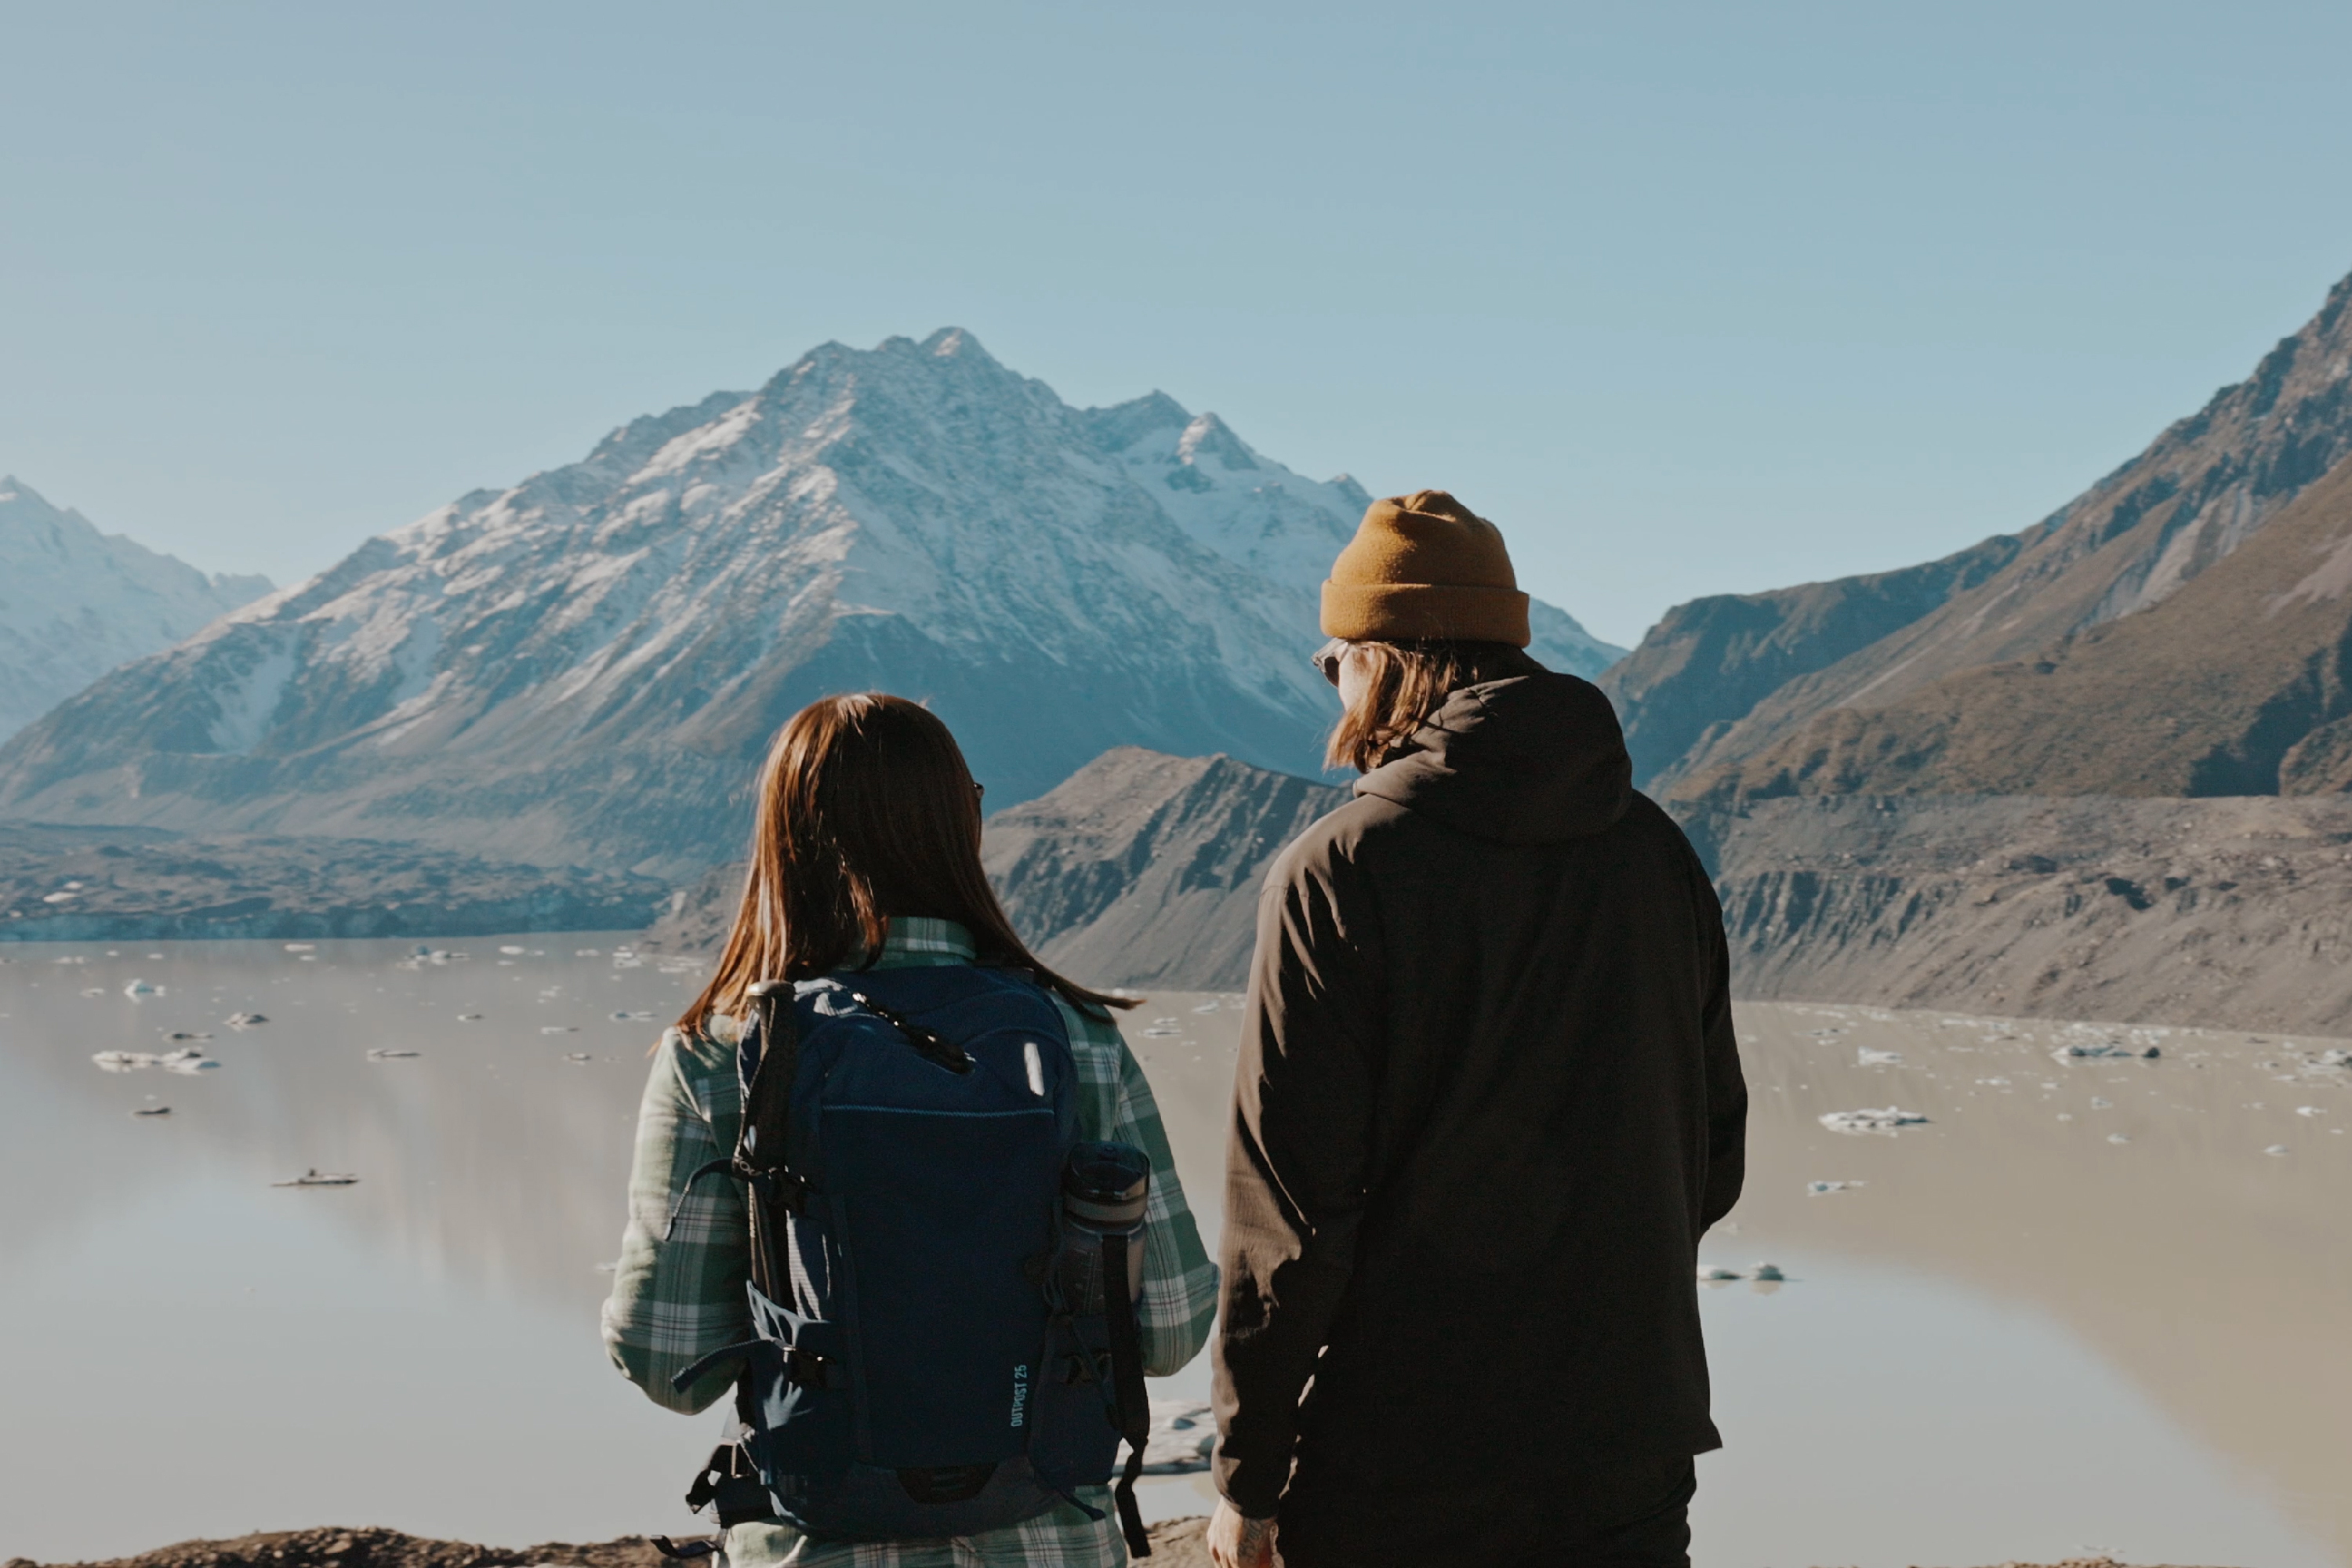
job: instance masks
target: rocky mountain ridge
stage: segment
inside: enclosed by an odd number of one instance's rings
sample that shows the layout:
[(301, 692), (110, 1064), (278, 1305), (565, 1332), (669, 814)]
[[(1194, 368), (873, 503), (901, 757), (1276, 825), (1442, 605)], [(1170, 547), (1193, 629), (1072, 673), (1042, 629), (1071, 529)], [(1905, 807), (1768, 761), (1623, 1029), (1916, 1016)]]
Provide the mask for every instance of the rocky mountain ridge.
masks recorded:
[(102, 533), (76, 510), (58, 508), (15, 476), (0, 476), (0, 740), (14, 733), (114, 668), (172, 646), (219, 616), (271, 592), (267, 577), (205, 573), (125, 537)]
[[(182, 646), (112, 673), (0, 748), (0, 814), (54, 822), (142, 824), (183, 830), (405, 838), (557, 864), (588, 862), (683, 878), (740, 851), (755, 763), (782, 719), (822, 692), (877, 687), (928, 700), (955, 728), (995, 801), (1031, 799), (1118, 743), (1311, 772), (1333, 699), (1303, 658), (1316, 643), (1315, 581), (1358, 521), (1365, 496), (1350, 480), (1308, 481), (1255, 452), (1211, 414), (1194, 416), (1158, 394), (1108, 409), (1076, 410), (953, 330), (861, 353), (828, 343), (751, 394), (728, 393), (621, 427), (581, 462), (465, 499), (363, 546), (328, 573), (231, 616)], [(1617, 653), (1548, 606), (1537, 614), (1538, 658), (1594, 671)]]
[(1887, 709), (1962, 671), (2034, 659), (2064, 640), (2167, 602), (2250, 541), (2352, 452), (2352, 278), (2336, 284), (2314, 319), (2267, 353), (2248, 380), (2220, 390), (2201, 411), (2169, 426), (2146, 450), (2035, 526), (1906, 572), (1694, 602), (1673, 610), (1602, 683), (1619, 706), (1645, 784), (1683, 794), (1685, 781), (1749, 759), (1832, 711)]
[(2020, 795), (2202, 797), (2352, 793), (2352, 458), (2298, 496), (2247, 542), (2158, 604), (2063, 639), (2033, 658), (1959, 672), (1880, 707), (1835, 710), (1745, 759), (1681, 781), (1677, 794), (1719, 805), (1792, 795)]

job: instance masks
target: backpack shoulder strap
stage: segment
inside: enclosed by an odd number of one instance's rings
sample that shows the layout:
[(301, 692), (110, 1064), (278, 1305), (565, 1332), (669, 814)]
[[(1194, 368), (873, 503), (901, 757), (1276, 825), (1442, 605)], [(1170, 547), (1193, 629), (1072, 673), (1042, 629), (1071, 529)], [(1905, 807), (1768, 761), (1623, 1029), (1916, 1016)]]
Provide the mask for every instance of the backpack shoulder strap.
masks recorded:
[(778, 1217), (765, 1212), (772, 1205), (799, 1213), (809, 1184), (790, 1169), (787, 1143), (793, 1085), (799, 1067), (799, 1039), (793, 983), (770, 979), (751, 986), (753, 1016), (738, 1047), (738, 1080), (741, 1106), (736, 1149), (692, 1172), (682, 1185), (663, 1235), (670, 1236), (694, 1187), (707, 1176), (724, 1173), (746, 1183), (751, 1191), (751, 1265), (754, 1283), (772, 1299), (779, 1281), (788, 1278), (778, 1248), (782, 1239)]
[(742, 1091), (742, 1110), (732, 1173), (749, 1184), (752, 1201), (749, 1204), (752, 1282), (762, 1293), (776, 1300), (789, 1274), (782, 1251), (785, 1242), (780, 1208), (798, 1213), (804, 1204), (807, 1182), (790, 1168), (788, 1142), (793, 1089), (801, 1061), (794, 985), (789, 981), (767, 980), (750, 987), (756, 1021), (738, 1053)]

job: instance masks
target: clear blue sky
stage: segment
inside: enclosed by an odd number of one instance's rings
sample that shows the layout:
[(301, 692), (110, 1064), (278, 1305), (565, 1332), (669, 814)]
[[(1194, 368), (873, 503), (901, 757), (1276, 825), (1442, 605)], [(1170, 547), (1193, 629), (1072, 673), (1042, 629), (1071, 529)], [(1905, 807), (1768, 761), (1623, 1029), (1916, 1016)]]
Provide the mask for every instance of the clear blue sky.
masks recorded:
[(96, 521), (206, 566), (297, 577), (461, 492), (572, 459), (622, 419), (760, 381), (814, 344), (967, 326), (1000, 358), (1083, 404), (1162, 389), (1310, 475), (1351, 471), (1376, 492), (1443, 484), (1507, 526), (1527, 584), (1624, 643), (1675, 600), (1902, 564), (2032, 522), (2252, 365), (2352, 267), (2352, 9), (2339, 5), (2003, 4), (0, 4), (0, 467)]

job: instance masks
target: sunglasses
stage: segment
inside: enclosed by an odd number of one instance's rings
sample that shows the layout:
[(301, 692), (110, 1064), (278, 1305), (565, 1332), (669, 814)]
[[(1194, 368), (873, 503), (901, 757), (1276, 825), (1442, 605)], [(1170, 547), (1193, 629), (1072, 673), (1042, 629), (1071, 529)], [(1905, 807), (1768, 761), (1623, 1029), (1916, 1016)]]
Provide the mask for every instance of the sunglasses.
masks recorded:
[(1336, 687), (1339, 683), (1339, 673), (1341, 663), (1352, 645), (1347, 639), (1333, 637), (1310, 655), (1310, 662), (1328, 683)]

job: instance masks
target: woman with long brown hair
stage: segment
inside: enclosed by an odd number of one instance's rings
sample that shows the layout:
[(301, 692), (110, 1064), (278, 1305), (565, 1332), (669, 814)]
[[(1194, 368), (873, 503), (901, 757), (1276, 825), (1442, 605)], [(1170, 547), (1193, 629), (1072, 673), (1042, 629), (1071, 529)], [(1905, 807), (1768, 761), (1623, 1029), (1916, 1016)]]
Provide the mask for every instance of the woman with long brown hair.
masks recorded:
[[(1111, 1016), (1128, 1002), (1087, 988), (1041, 964), (1011, 927), (981, 869), (981, 792), (947, 726), (920, 705), (874, 693), (824, 698), (796, 714), (780, 732), (761, 775), (754, 836), (741, 902), (710, 980), (660, 1041), (639, 1121), (628, 1230), (603, 1324), (614, 1363), (658, 1404), (691, 1414), (725, 1394), (759, 1335), (776, 1332), (774, 1297), (806, 1300), (803, 1268), (825, 1266), (793, 1252), (787, 1282), (763, 1279), (753, 1254), (780, 1180), (787, 1209), (806, 1215), (806, 1173), (768, 1167), (741, 1136), (748, 1084), (756, 1124), (766, 1093), (751, 1053), (793, 1047), (788, 1020), (774, 1042), (763, 1037), (798, 1006), (817, 1021), (853, 1016), (959, 1072), (971, 1069), (960, 1047), (876, 1000), (917, 979), (990, 988), (990, 1006), (1028, 1010), (1030, 1036), (1066, 1035), (1066, 1058), (1055, 1039), (1024, 1039), (1028, 1087), (1042, 1098), (1060, 1062), (1069, 1064), (1078, 1146), (1130, 1145), (1150, 1167), (1132, 1321), (1143, 1373), (1171, 1374), (1198, 1352), (1214, 1318), (1215, 1278), (1181, 1193), (1151, 1090)], [(842, 1539), (787, 1520), (724, 1448), (697, 1490), (717, 1493), (733, 1568), (772, 1563), (915, 1568), (953, 1563), (1112, 1565), (1127, 1561), (1105, 1487), (1081, 1484), (1034, 1516), (964, 1536)], [(917, 1501), (967, 1500), (992, 1482), (964, 1466), (895, 1472)], [(790, 1399), (822, 1398), (828, 1373), (799, 1372), (827, 1358), (786, 1352), (803, 1384)], [(1013, 1175), (980, 1167), (958, 1174), (972, 1191), (990, 1191)], [(950, 1302), (923, 1327), (951, 1343), (959, 1329)], [(1029, 1373), (1021, 1369), (1010, 1408), (1021, 1426)], [(967, 977), (895, 973), (958, 966)]]

